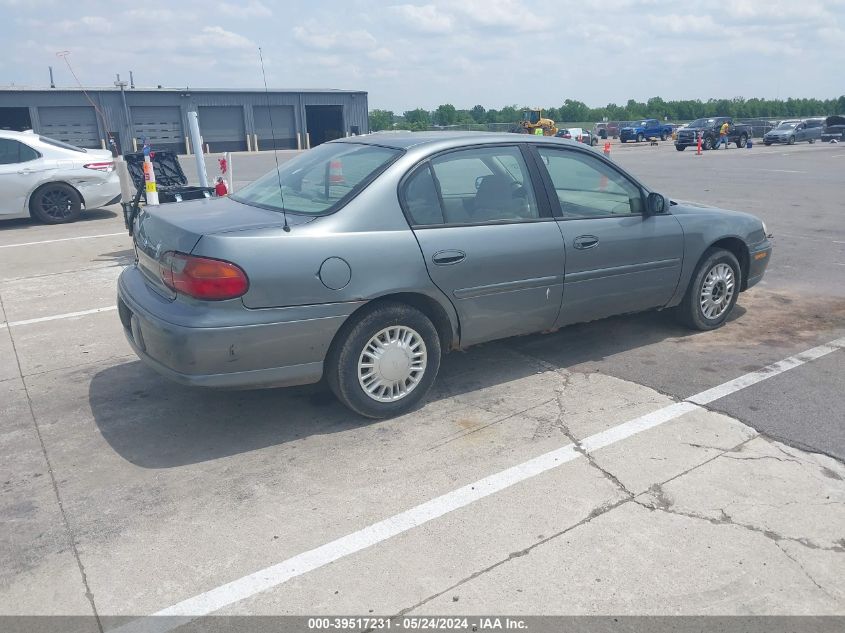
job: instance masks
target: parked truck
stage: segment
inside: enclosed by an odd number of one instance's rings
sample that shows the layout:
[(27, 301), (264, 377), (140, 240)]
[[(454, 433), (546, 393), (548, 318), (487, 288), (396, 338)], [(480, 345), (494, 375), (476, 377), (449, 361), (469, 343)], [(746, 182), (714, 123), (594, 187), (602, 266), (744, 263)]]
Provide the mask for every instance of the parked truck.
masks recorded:
[(670, 125), (662, 123), (656, 119), (647, 119), (633, 122), (629, 125), (622, 127), (619, 132), (619, 136), (622, 143), (632, 140), (638, 142), (648, 139), (659, 139), (664, 141), (672, 135), (673, 127)]
[(734, 123), (732, 117), (714, 117), (698, 119), (678, 130), (675, 145), (677, 151), (682, 151), (688, 147), (696, 147), (700, 136), (703, 150), (708, 150), (718, 147), (721, 127), (726, 121), (729, 125), (728, 136), (728, 143), (735, 143), (737, 147), (744, 148), (752, 134), (752, 127), (747, 124)]

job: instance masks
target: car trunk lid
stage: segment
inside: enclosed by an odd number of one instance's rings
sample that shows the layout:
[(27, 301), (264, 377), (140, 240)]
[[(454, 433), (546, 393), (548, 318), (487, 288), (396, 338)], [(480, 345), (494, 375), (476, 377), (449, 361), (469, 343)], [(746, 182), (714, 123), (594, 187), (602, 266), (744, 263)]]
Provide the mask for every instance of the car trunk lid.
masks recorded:
[[(284, 226), (284, 217), (282, 213), (243, 204), (227, 198), (209, 199), (144, 207), (138, 217), (133, 235), (138, 266), (151, 286), (161, 295), (170, 299), (175, 299), (175, 292), (163, 284), (160, 274), (159, 264), (163, 255), (171, 250), (190, 254), (203, 235), (232, 232)], [(288, 214), (288, 224), (292, 226), (310, 221), (310, 217)]]

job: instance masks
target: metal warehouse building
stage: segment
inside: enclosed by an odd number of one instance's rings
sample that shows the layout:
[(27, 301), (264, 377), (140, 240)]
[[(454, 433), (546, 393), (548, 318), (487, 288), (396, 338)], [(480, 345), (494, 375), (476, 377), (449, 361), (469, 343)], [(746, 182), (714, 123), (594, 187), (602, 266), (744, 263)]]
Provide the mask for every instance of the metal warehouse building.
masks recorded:
[(187, 112), (197, 110), (203, 141), (212, 152), (273, 149), (273, 135), (277, 148), (296, 148), (316, 145), (335, 138), (368, 132), (367, 92), (340, 90), (272, 90), (268, 94), (260, 90), (191, 89), (136, 89), (100, 88), (87, 90), (60, 88), (35, 88), (0, 88), (0, 129), (24, 130), (31, 129), (40, 134), (87, 148), (104, 148), (112, 137), (122, 153), (141, 146), (145, 137), (154, 148), (190, 153)]

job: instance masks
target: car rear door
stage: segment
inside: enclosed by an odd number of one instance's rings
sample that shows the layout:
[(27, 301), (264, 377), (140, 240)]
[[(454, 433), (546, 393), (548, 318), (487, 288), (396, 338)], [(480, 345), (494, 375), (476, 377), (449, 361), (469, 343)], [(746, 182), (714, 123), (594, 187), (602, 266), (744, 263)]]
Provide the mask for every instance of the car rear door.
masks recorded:
[(43, 160), (38, 152), (30, 147), (16, 140), (0, 138), (0, 213), (11, 214), (18, 214), (25, 211), (27, 198), (40, 182), (44, 174)]
[(537, 196), (538, 174), (530, 172), (523, 152), (518, 145), (487, 145), (446, 152), (422, 163), (406, 178), (401, 188), (403, 205), (420, 247), (431, 279), (452, 302), (459, 316), (462, 346), (503, 337), (551, 329), (556, 320), (561, 302), (564, 264), (563, 239), (544, 196)]
[(563, 302), (556, 326), (602, 318), (612, 315), (664, 306), (671, 298), (679, 281), (684, 250), (684, 238), (680, 223), (671, 214), (645, 215), (644, 193), (640, 186), (605, 160), (591, 153), (569, 148), (540, 146), (536, 149), (539, 164), (543, 166), (546, 188), (563, 236), (566, 256)]

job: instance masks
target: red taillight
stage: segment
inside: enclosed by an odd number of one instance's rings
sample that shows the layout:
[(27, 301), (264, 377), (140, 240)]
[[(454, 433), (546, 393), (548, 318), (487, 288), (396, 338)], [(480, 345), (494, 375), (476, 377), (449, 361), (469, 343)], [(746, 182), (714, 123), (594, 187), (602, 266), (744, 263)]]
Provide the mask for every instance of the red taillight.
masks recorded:
[(160, 276), (165, 285), (175, 291), (202, 300), (224, 300), (240, 297), (248, 290), (249, 282), (245, 272), (235, 264), (226, 261), (190, 255), (172, 251), (164, 254), (160, 262)]
[(96, 162), (83, 165), (84, 168), (94, 170), (105, 172), (110, 172), (114, 170), (114, 162)]

